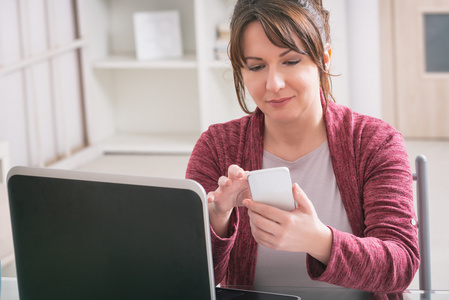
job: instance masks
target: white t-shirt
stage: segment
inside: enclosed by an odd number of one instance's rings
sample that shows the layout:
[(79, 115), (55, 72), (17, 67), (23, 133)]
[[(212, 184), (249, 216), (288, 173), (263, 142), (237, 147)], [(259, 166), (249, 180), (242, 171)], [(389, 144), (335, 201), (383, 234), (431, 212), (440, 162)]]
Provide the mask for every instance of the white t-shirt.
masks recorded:
[[(268, 168), (285, 166), (289, 168), (293, 184), (298, 183), (313, 204), (320, 220), (325, 224), (342, 231), (352, 233), (348, 218), (337, 185), (332, 165), (327, 140), (321, 145), (310, 153), (293, 162), (286, 161), (264, 150), (262, 169)], [(287, 286), (310, 287), (336, 287), (326, 283), (311, 280), (307, 273), (306, 264), (306, 253), (298, 253), (282, 251), (278, 251), (258, 245), (255, 279), (255, 286)]]

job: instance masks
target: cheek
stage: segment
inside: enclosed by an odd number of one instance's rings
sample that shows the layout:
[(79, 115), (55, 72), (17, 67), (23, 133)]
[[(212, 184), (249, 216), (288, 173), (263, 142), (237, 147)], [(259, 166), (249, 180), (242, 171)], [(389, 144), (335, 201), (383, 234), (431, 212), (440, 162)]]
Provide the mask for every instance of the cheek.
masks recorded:
[(253, 74), (253, 73), (248, 74), (242, 73), (243, 80), (246, 88), (248, 92), (254, 100), (259, 100), (257, 99), (263, 97), (265, 91), (264, 87), (265, 87), (263, 78), (257, 74)]
[(307, 72), (299, 72), (290, 76), (291, 81), (290, 79), (291, 85), (292, 85), (303, 90), (305, 89), (310, 90), (314, 90), (320, 87), (320, 81), (319, 74), (316, 69), (312, 69)]

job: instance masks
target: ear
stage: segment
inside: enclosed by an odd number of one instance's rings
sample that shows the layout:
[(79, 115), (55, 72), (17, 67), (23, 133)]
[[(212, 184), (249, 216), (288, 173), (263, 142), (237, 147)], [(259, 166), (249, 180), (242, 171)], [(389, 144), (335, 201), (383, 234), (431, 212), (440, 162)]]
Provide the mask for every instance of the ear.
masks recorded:
[(332, 49), (329, 43), (326, 43), (325, 48), (324, 56), (324, 60), (326, 68), (326, 70), (329, 70), (331, 58), (332, 53)]

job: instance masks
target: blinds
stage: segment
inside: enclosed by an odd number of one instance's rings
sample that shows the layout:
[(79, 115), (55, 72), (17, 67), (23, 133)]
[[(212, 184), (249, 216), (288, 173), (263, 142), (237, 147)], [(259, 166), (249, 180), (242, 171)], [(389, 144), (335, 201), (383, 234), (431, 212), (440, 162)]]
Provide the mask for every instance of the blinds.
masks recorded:
[(84, 98), (82, 60), (84, 50), (87, 44), (80, 35), (76, 0), (1, 0), (0, 5), (0, 140), (8, 140), (11, 150), (11, 165), (46, 166), (59, 159), (69, 156), (75, 151), (87, 145), (83, 105)]

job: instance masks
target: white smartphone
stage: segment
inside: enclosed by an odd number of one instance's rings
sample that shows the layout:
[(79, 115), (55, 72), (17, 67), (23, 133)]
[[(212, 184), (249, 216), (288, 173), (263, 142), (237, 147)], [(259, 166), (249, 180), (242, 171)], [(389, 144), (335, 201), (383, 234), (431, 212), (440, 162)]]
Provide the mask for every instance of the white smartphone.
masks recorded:
[(277, 168), (271, 168), (253, 171), (249, 172), (248, 176), (248, 180), (252, 198), (253, 200), (288, 211), (294, 210), (296, 206), (292, 191), (292, 184), (289, 169), (285, 167), (279, 167)]

